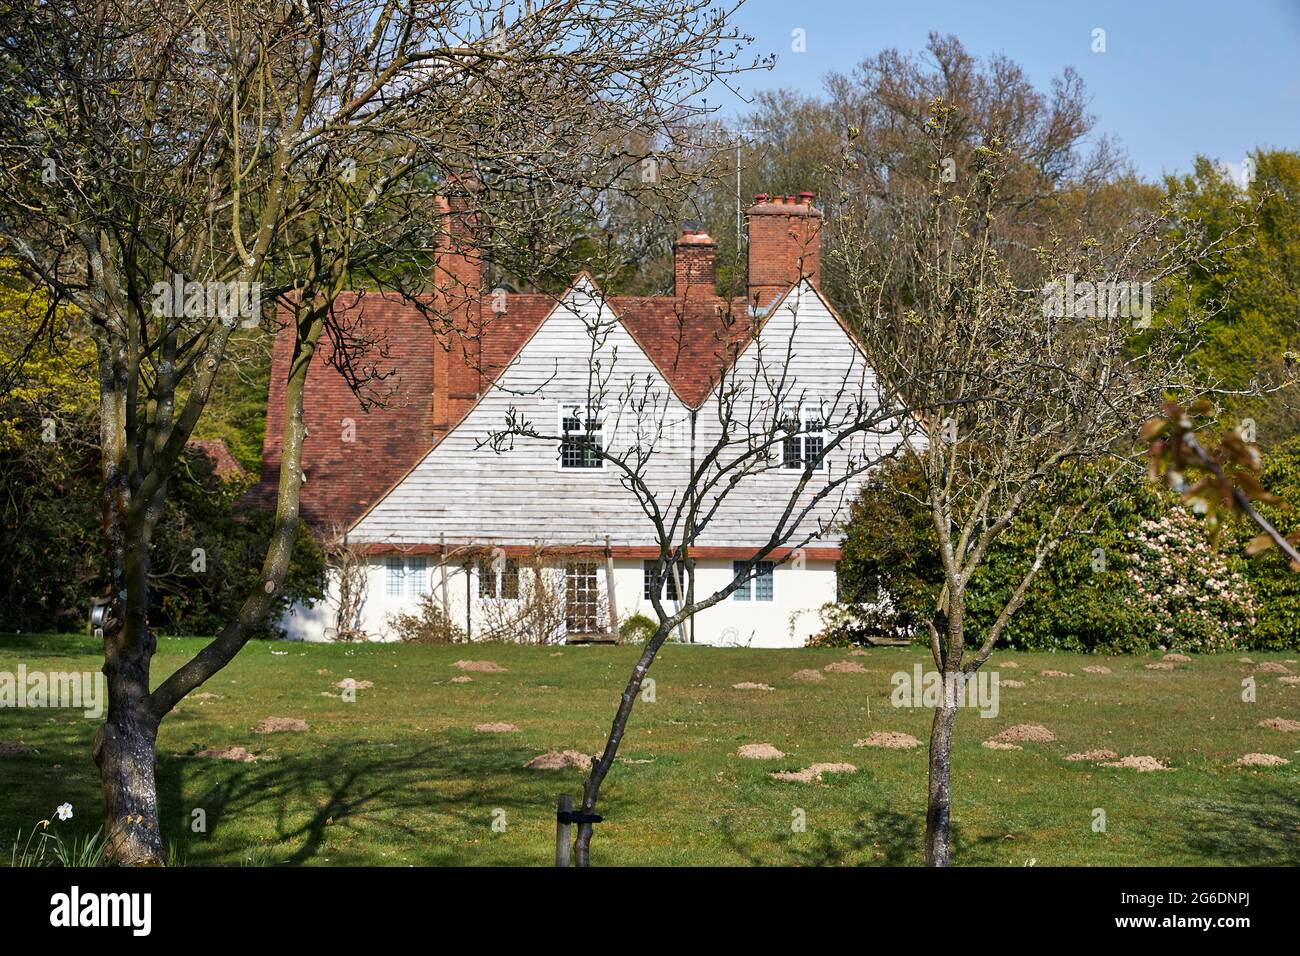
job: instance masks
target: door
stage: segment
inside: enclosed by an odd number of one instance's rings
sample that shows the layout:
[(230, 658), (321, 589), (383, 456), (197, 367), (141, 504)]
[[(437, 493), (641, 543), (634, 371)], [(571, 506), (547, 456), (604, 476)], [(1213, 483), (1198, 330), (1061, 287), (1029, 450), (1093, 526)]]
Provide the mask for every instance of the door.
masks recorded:
[(565, 599), (566, 629), (569, 635), (584, 634), (595, 634), (600, 632), (598, 569), (596, 562), (570, 562), (565, 565)]

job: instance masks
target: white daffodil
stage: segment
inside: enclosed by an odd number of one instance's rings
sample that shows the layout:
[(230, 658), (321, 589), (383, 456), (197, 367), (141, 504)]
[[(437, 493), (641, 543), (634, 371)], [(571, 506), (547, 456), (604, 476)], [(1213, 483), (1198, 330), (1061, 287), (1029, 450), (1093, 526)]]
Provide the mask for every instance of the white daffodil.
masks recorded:
[(56, 809), (56, 814), (60, 820), (67, 820), (73, 817), (73, 806), (69, 803), (65, 802)]

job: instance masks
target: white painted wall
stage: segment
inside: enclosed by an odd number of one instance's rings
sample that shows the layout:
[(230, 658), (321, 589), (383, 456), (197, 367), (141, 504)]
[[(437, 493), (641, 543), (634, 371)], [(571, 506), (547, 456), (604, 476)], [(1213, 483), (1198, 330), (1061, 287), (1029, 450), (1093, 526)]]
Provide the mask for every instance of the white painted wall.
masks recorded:
[[(835, 600), (836, 580), (833, 562), (808, 561), (800, 568), (788, 563), (773, 569), (773, 601), (739, 601), (732, 596), (695, 616), (693, 631), (695, 643), (726, 646), (799, 647), (821, 629), (819, 607)], [(362, 625), (371, 640), (390, 641), (396, 638), (388, 620), (393, 613), (417, 613), (418, 595), (389, 596), (387, 586), (388, 572), (384, 560), (376, 558), (367, 565), (367, 592), (362, 613)], [(478, 598), (478, 575), (476, 566), (469, 571), (471, 615), (466, 621), (466, 572), (460, 565), (448, 565), (448, 591), (452, 617), (462, 629), (469, 625), (475, 639), (482, 639), (485, 622), (502, 619), (502, 614), (489, 610), (490, 599)], [(291, 640), (331, 641), (337, 607), (337, 578), (331, 576), (328, 598), (311, 609), (296, 605), (281, 621)], [(641, 560), (615, 559), (615, 598), (621, 622), (638, 613), (655, 620), (654, 609), (644, 594), (643, 566)], [(696, 563), (696, 596), (703, 597), (718, 591), (732, 581), (732, 561), (702, 560)], [(430, 558), (428, 576), (435, 597), (440, 596), (441, 574), (435, 559)], [(558, 586), (557, 569), (549, 568), (543, 572)], [(601, 564), (598, 576), (603, 590), (605, 574)], [(564, 635), (557, 633), (555, 639), (562, 642)], [(502, 602), (508, 611), (512, 602)]]

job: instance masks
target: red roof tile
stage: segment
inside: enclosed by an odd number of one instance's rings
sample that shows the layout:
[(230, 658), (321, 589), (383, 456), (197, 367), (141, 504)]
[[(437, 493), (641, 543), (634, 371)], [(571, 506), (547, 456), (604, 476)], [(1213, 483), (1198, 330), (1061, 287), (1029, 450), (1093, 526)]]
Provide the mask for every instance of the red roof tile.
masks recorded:
[(628, 330), (655, 363), (683, 402), (697, 408), (708, 396), (726, 366), (751, 339), (754, 323), (749, 318), (744, 298), (730, 300), (716, 296), (685, 297), (681, 298), (664, 296), (648, 297), (614, 296), (607, 300)]

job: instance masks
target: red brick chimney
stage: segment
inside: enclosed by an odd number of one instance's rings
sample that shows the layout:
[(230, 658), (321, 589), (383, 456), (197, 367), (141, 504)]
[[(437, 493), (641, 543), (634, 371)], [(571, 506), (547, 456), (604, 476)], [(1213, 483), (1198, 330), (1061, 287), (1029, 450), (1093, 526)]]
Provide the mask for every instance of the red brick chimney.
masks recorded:
[(473, 208), (474, 184), (458, 182), (453, 184), (448, 196), (438, 196), (435, 201), (435, 214), (439, 217), (440, 237), (437, 264), (437, 283), (453, 300), (477, 296), (482, 289), (484, 280), (484, 252), (478, 232), (478, 217)]
[(814, 193), (803, 192), (796, 196), (771, 196), (762, 193), (755, 196), (755, 204), (746, 211), (749, 233), (748, 263), (749, 303), (761, 309), (769, 308), (785, 291), (802, 278), (818, 287), (820, 276), (820, 237), (823, 213), (813, 206)]
[(675, 278), (675, 293), (678, 298), (703, 296), (710, 297), (716, 295), (716, 242), (703, 230), (695, 228), (684, 228), (680, 237), (674, 244)]
[(435, 307), (448, 325), (436, 333), (432, 353), (431, 429), (434, 437), (441, 438), (463, 411), (452, 394), (458, 389), (462, 392), (471, 387), (463, 381), (472, 375), (464, 350), (482, 342), (477, 338), (482, 326), (482, 297), (485, 281), (485, 247), (475, 203), (477, 183), (471, 176), (453, 177), (446, 194), (435, 198), (435, 214), (438, 219), (438, 243), (436, 257), (435, 284), (439, 302)]

